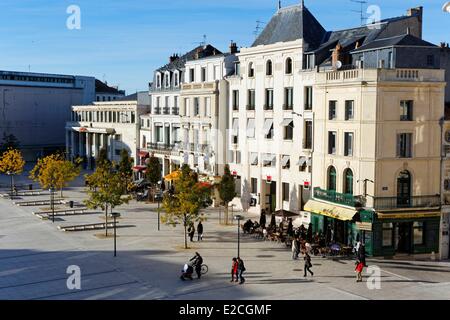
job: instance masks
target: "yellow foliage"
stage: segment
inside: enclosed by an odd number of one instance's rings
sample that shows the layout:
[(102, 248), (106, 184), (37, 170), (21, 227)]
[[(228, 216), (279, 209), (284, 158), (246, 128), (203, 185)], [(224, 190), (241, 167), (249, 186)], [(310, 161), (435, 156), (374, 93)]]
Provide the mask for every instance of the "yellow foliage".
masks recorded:
[(11, 149), (7, 151), (3, 153), (3, 154), (0, 158), (0, 172), (8, 174), (12, 174), (15, 175), (20, 174), (23, 172), (23, 168), (25, 164), (25, 162), (20, 151), (15, 149)]
[(38, 160), (37, 164), (30, 173), (30, 179), (39, 182), (39, 183), (43, 189), (49, 189), (51, 188), (60, 190), (67, 186), (68, 183), (76, 178), (80, 173), (80, 168), (75, 164), (69, 161), (66, 161), (61, 155), (55, 154)]

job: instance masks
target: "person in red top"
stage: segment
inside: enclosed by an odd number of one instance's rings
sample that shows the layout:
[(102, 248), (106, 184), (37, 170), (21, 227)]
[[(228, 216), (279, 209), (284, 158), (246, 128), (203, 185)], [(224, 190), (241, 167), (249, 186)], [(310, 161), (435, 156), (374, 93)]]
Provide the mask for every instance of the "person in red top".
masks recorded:
[(355, 282), (362, 282), (362, 274), (364, 267), (364, 263), (360, 261), (357, 261), (356, 264), (355, 272), (357, 273), (357, 281)]
[(238, 263), (236, 258), (233, 258), (232, 261), (231, 276), (232, 278), (230, 282), (238, 282), (238, 277), (237, 272), (238, 274)]

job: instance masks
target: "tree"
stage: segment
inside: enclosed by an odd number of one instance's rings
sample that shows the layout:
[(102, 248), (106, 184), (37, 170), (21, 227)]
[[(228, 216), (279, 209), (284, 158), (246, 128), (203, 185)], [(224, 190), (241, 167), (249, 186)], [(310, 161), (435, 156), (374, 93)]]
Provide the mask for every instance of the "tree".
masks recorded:
[(16, 149), (10, 149), (4, 152), (0, 158), (0, 172), (11, 176), (11, 195), (14, 188), (14, 178), (13, 180), (14, 175), (22, 174), (25, 162), (20, 151)]
[(108, 208), (112, 209), (125, 203), (129, 203), (130, 197), (122, 197), (122, 181), (119, 173), (112, 171), (113, 165), (106, 165), (106, 161), (103, 166), (97, 166), (97, 167), (93, 174), (86, 176), (87, 185), (89, 186), (88, 192), (89, 199), (85, 201), (86, 206), (91, 209), (96, 209), (100, 208), (105, 211), (105, 235), (108, 236)]
[(162, 179), (161, 168), (158, 158), (154, 157), (154, 155), (152, 155), (148, 160), (147, 164), (146, 175), (146, 179), (155, 186)]
[(107, 166), (107, 167), (111, 166), (111, 162), (108, 158), (107, 150), (105, 148), (101, 148), (103, 149), (100, 149), (99, 154), (96, 160), (96, 166), (99, 167)]
[(207, 220), (201, 210), (201, 209), (205, 207), (211, 198), (211, 185), (206, 183), (198, 182), (198, 175), (191, 170), (186, 164), (182, 166), (180, 179), (175, 181), (175, 193), (166, 193), (163, 199), (163, 208), (166, 212), (162, 219), (163, 222), (175, 226), (182, 223), (184, 228), (184, 241), (185, 249), (188, 249), (187, 242), (187, 227), (195, 222)]
[(81, 159), (77, 159), (75, 163), (65, 160), (63, 155), (59, 154), (54, 154), (44, 158), (38, 159), (37, 163), (30, 173), (30, 179), (39, 183), (42, 189), (49, 189), (60, 190), (62, 198), (63, 195), (63, 189), (80, 174), (80, 169)]
[(224, 202), (225, 206), (225, 220), (227, 225), (228, 223), (228, 205), (236, 196), (234, 177), (231, 174), (230, 169), (228, 165), (226, 165), (224, 169), (224, 175), (223, 175), (220, 183), (219, 184), (219, 194), (222, 201)]
[(20, 144), (17, 138), (12, 134), (6, 134), (6, 132), (4, 132), (3, 135), (3, 142), (0, 146), (0, 152), (2, 153), (10, 149), (18, 149)]
[(128, 151), (126, 149), (122, 149), (121, 152), (121, 159), (118, 165), (117, 169), (119, 174), (122, 181), (123, 191), (126, 194), (128, 191), (129, 183), (132, 177), (133, 173), (133, 169), (132, 169), (134, 161), (129, 155)]

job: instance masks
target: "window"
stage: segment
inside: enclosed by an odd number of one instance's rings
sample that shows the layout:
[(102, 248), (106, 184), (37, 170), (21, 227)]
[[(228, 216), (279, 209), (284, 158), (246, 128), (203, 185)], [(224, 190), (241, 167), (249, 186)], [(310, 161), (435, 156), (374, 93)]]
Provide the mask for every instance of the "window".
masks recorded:
[(353, 186), (354, 182), (353, 177), (353, 173), (351, 169), (346, 169), (344, 172), (344, 187), (343, 189), (345, 194), (353, 195)]
[(329, 101), (329, 120), (335, 120), (336, 118), (337, 101)]
[(174, 75), (174, 86), (177, 87), (179, 86), (179, 74), (177, 71)]
[(165, 86), (167, 89), (170, 85), (170, 74), (168, 73), (166, 73), (164, 77), (165, 81)]
[(411, 158), (412, 156), (412, 134), (410, 133), (403, 133), (397, 135), (397, 157), (402, 158)]
[(309, 87), (305, 87), (305, 105), (304, 109), (307, 110), (312, 110), (313, 92), (313, 88), (308, 86)]
[(236, 62), (235, 65), (235, 76), (240, 76), (241, 73), (240, 68), (240, 62)]
[(283, 201), (289, 201), (289, 183), (282, 183), (282, 195)]
[(306, 121), (305, 124), (305, 132), (304, 149), (310, 150), (311, 149), (312, 149), (313, 128), (313, 124), (312, 121)]
[(232, 142), (233, 144), (237, 144), (238, 143), (239, 127), (239, 119), (235, 118), (233, 119), (232, 136)]
[(169, 96), (166, 96), (165, 99), (165, 108), (169, 108)]
[(355, 119), (354, 118), (354, 100), (349, 100), (345, 101), (345, 119), (346, 121)]
[(393, 53), (391, 50), (388, 54), (388, 64), (387, 68), (390, 69), (392, 69), (393, 65)]
[(163, 127), (161, 126), (156, 126), (156, 142), (158, 143), (162, 143), (163, 141)]
[(236, 164), (241, 164), (241, 153), (240, 151), (236, 151)]
[(195, 81), (195, 70), (196, 69), (192, 68), (189, 70), (190, 74), (189, 72), (190, 76), (190, 81), (191, 83)]
[(273, 89), (266, 89), (266, 97), (265, 110), (273, 110)]
[(254, 65), (252, 62), (250, 63), (249, 64), (248, 77), (253, 78), (255, 74)]
[(400, 103), (400, 121), (412, 121), (413, 119), (413, 101), (407, 100), (402, 100)]
[(450, 130), (449, 130), (445, 132), (445, 141), (449, 143), (450, 143)]
[(255, 138), (255, 119), (251, 118), (253, 119), (248, 119), (247, 126), (247, 137), (250, 138)]
[(285, 88), (285, 99), (284, 110), (292, 110), (293, 108), (293, 88)]
[(196, 116), (200, 115), (200, 102), (198, 97), (195, 97), (194, 100), (194, 116)]
[(235, 162), (234, 155), (234, 151), (232, 150), (227, 151), (229, 152), (229, 158), (228, 156), (229, 160), (228, 159), (229, 163), (233, 163)]
[(135, 123), (136, 121), (136, 119), (135, 112), (131, 112), (131, 123)]
[(263, 159), (262, 157), (263, 162), (263, 166), (266, 167), (275, 167), (276, 165), (276, 156), (272, 154), (263, 154)]
[(349, 157), (353, 156), (353, 133), (349, 133), (347, 131), (344, 135), (344, 156)]
[(427, 66), (434, 66), (434, 56), (432, 55), (427, 55)]
[(304, 60), (303, 65), (304, 69), (310, 69), (314, 68), (314, 54), (310, 54), (308, 55), (304, 55), (303, 58)]
[(272, 76), (273, 74), (273, 65), (271, 60), (268, 60), (266, 64), (266, 75), (268, 76)]
[(288, 155), (283, 155), (281, 161), (282, 170), (283, 169), (290, 169), (290, 156)]
[(172, 112), (174, 115), (178, 115), (179, 114), (179, 110), (178, 101), (179, 97), (178, 96), (174, 96), (174, 106)]
[(207, 78), (206, 77), (206, 68), (204, 67), (205, 68), (201, 68), (201, 80), (202, 82), (206, 82)]
[(382, 230), (382, 243), (383, 247), (392, 247), (393, 245), (393, 231), (394, 233), (393, 223), (383, 223)]
[(331, 191), (336, 191), (336, 170), (334, 167), (330, 167), (328, 171), (328, 187), (327, 189)]
[(251, 178), (251, 193), (253, 194), (257, 194), (258, 190), (258, 179), (256, 178)]
[(161, 86), (161, 74), (158, 73), (156, 77), (156, 84), (157, 88), (160, 88)]
[(233, 111), (238, 111), (239, 109), (239, 91), (237, 90), (233, 90), (232, 99), (233, 99), (232, 103)]
[(273, 139), (274, 135), (274, 126), (273, 119), (265, 119), (264, 128), (263, 126), (263, 131), (265, 138), (265, 139), (269, 139), (269, 140)]
[(293, 136), (294, 124), (292, 119), (286, 119), (282, 124), (283, 127), (284, 125), (284, 140), (293, 140)]
[(329, 132), (328, 135), (328, 154), (333, 155), (337, 154), (336, 153), (336, 141), (337, 133), (335, 132)]
[(414, 245), (423, 245), (424, 243), (424, 222), (414, 222), (413, 227)]
[(250, 165), (255, 166), (257, 166), (259, 162), (258, 159), (258, 153), (250, 153)]
[(247, 110), (255, 110), (255, 90), (248, 90), (248, 103)]
[(292, 60), (291, 58), (287, 58), (286, 60), (285, 71), (286, 74), (292, 74), (293, 69)]

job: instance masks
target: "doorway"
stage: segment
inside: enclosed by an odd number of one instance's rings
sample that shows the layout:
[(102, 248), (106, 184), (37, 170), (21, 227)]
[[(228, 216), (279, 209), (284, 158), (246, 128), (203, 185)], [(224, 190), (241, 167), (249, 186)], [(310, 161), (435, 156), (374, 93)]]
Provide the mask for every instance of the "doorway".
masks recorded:
[(396, 230), (397, 234), (397, 253), (403, 253), (410, 254), (412, 250), (411, 245), (411, 237), (412, 223), (410, 222), (405, 222), (403, 223), (398, 223), (397, 226)]

